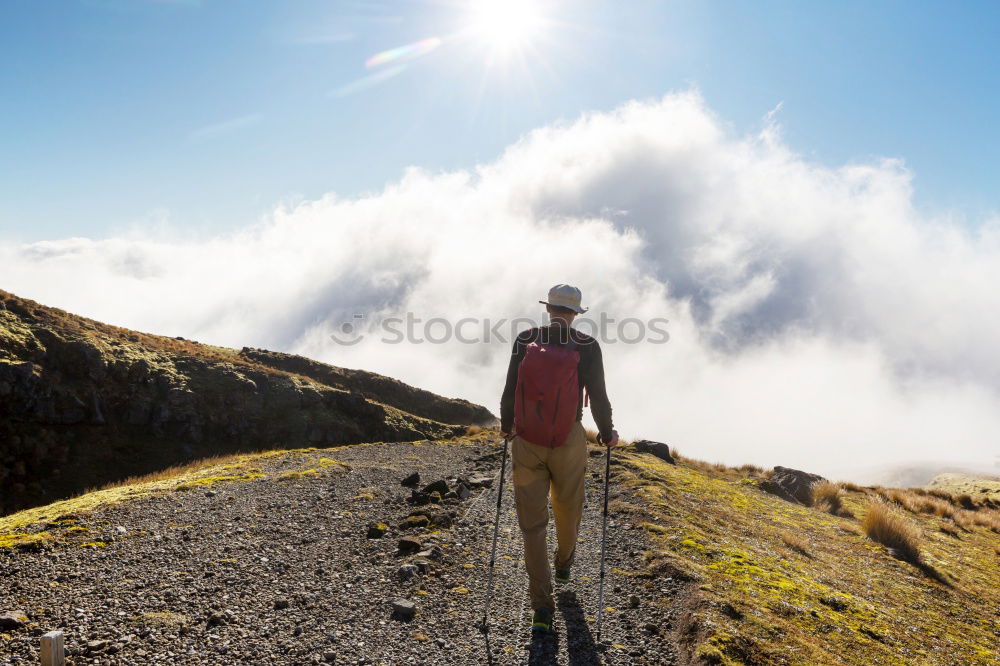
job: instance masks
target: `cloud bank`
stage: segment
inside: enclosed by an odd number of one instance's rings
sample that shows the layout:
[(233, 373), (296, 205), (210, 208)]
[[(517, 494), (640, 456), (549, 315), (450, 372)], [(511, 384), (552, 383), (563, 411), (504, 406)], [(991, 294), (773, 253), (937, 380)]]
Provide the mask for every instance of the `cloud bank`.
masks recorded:
[(845, 467), (928, 459), (962, 461), (992, 469), (1000, 446), (1000, 219), (973, 229), (923, 216), (911, 205), (911, 176), (898, 160), (828, 168), (809, 162), (786, 146), (770, 116), (759, 133), (735, 137), (693, 91), (535, 130), (493, 162), (469, 171), (434, 174), (414, 167), (379, 194), (350, 198), (333, 195), (277, 210), (236, 234), (205, 238), (164, 235), (93, 240), (85, 237), (0, 247), (0, 285), (20, 295), (119, 325), (230, 346), (251, 345), (298, 353), (334, 364), (375, 370), (447, 395), (466, 397), (496, 410), (510, 343), (384, 344), (373, 334), (352, 346), (337, 345), (328, 337), (359, 312), (369, 321), (408, 312), (424, 317), (541, 318), (539, 300), (555, 282), (577, 284), (592, 312), (610, 317), (668, 318), (669, 344), (604, 345), (609, 391), (621, 433), (668, 441), (690, 456), (733, 463), (786, 464), (832, 474)]

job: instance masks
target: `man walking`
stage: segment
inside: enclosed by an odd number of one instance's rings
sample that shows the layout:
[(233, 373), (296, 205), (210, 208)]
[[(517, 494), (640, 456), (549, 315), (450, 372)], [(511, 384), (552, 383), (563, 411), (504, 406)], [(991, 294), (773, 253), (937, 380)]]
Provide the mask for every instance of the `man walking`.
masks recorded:
[(546, 538), (550, 486), (556, 527), (557, 547), (554, 558), (556, 583), (563, 584), (570, 581), (584, 499), (584, 482), (588, 457), (585, 432), (581, 422), (585, 389), (589, 396), (591, 411), (598, 428), (601, 442), (610, 448), (617, 444), (618, 436), (612, 425), (612, 410), (606, 393), (602, 355), (597, 340), (572, 328), (573, 318), (587, 310), (581, 307), (581, 292), (576, 287), (560, 284), (550, 290), (545, 304), (551, 323), (547, 326), (533, 328), (520, 334), (515, 341), (501, 401), (501, 430), (504, 437), (513, 437), (511, 451), (516, 507), (524, 542), (524, 558), (529, 581), (529, 595), (533, 611), (532, 631), (550, 631), (554, 607)]

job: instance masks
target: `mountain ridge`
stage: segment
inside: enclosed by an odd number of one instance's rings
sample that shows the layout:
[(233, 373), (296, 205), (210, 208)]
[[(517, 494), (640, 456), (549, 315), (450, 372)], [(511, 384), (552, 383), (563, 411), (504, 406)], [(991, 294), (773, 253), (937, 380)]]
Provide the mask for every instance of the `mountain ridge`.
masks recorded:
[(0, 290), (0, 514), (64, 497), (91, 487), (212, 455), (290, 446), (324, 446), (379, 440), (397, 441), (455, 435), (470, 425), (490, 423), (496, 419), (486, 408), (465, 401), (446, 398), (373, 373), (337, 368), (292, 355), (249, 349), (238, 350), (126, 329), (70, 313)]

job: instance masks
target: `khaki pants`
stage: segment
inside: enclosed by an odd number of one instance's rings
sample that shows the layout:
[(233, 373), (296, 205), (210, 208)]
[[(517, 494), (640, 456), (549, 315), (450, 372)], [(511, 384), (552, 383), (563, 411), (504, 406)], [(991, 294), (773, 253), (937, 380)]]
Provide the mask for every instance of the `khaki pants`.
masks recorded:
[(581, 423), (576, 421), (564, 445), (552, 448), (535, 445), (515, 436), (512, 441), (512, 465), (516, 505), (519, 523), (523, 535), (525, 565), (529, 580), (529, 593), (532, 609), (547, 608), (554, 610), (551, 574), (547, 551), (546, 530), (548, 519), (548, 498), (551, 485), (553, 511), (556, 527), (557, 545), (555, 564), (557, 568), (569, 568), (573, 563), (584, 502), (584, 485), (588, 455), (585, 432)]

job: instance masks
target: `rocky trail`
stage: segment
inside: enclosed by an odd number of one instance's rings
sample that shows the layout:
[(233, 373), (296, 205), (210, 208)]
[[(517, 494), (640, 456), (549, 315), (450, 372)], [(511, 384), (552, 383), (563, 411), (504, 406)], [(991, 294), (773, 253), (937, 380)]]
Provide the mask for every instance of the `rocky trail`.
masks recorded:
[[(482, 438), (477, 441), (377, 444), (325, 449), (256, 459), (262, 478), (204, 485), (100, 509), (86, 516), (64, 517), (66, 543), (40, 552), (0, 552), (0, 612), (22, 610), (28, 621), (0, 626), (0, 665), (37, 663), (38, 635), (54, 628), (63, 630), (72, 664), (487, 664), (486, 638), (477, 628), (482, 615), (496, 498), (500, 447)], [(623, 516), (612, 515), (609, 529), (603, 646), (597, 646), (596, 628), (603, 469), (601, 450), (591, 451), (586, 506), (573, 582), (559, 590), (553, 635), (533, 636), (509, 471), (506, 475), (489, 644), (495, 664), (679, 664), (672, 628), (678, 622), (669, 600), (680, 593), (680, 580), (643, 578), (647, 534)], [(437, 481), (441, 496), (422, 489)]]

